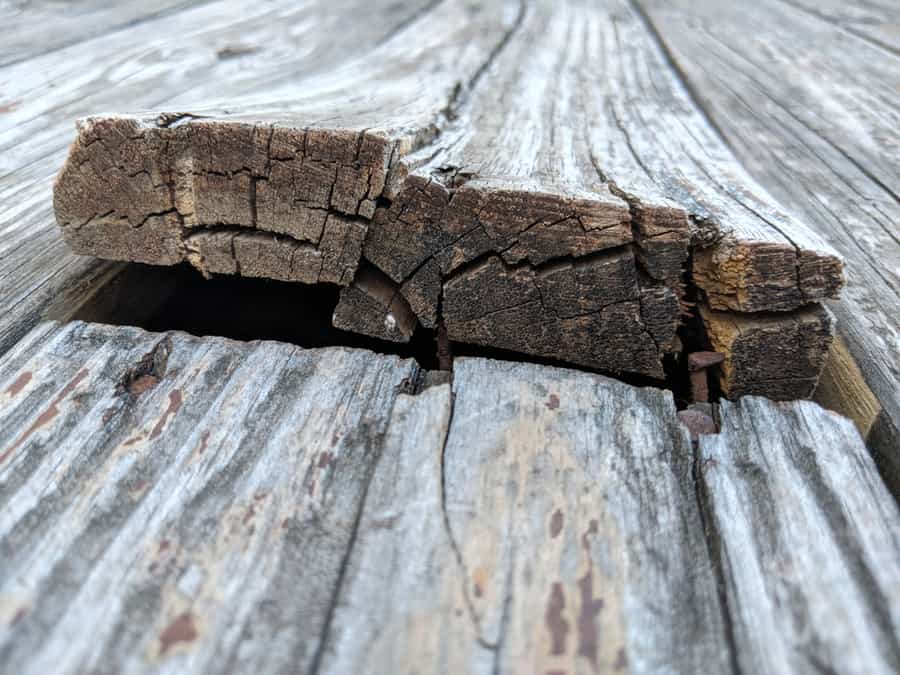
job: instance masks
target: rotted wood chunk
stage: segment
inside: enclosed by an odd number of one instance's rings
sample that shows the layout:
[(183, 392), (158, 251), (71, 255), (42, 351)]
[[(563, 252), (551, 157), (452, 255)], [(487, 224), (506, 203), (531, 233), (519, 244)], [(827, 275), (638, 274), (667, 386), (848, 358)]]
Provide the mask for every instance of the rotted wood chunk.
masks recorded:
[(815, 389), (832, 341), (833, 323), (830, 312), (824, 306), (816, 304), (792, 312), (751, 314), (715, 311), (701, 304), (700, 311), (713, 350), (724, 355), (719, 374), (719, 380), (723, 394), (731, 400), (751, 393), (777, 400), (787, 400), (810, 397)]
[(671, 290), (658, 297), (643, 292), (638, 282), (631, 250), (625, 249), (536, 268), (529, 265), (509, 265), (497, 256), (492, 256), (462, 271), (444, 285), (443, 313), (450, 340), (497, 347), (542, 357), (557, 358), (586, 367), (617, 372), (625, 372), (660, 378), (664, 375), (661, 360), (666, 347), (674, 345), (678, 320), (678, 303)]
[(417, 324), (417, 318), (401, 294), (399, 287), (383, 274), (371, 266), (362, 267), (351, 285), (342, 289), (332, 320), (334, 327), (394, 342), (408, 342), (414, 331)]

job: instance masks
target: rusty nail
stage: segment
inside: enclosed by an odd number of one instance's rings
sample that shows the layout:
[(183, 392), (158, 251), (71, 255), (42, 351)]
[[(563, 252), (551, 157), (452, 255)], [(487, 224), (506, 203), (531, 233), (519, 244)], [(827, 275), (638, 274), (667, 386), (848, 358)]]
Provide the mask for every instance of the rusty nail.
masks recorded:
[(688, 354), (688, 368), (690, 380), (692, 396), (694, 402), (708, 402), (709, 395), (707, 369), (724, 361), (724, 355), (713, 351), (700, 351)]

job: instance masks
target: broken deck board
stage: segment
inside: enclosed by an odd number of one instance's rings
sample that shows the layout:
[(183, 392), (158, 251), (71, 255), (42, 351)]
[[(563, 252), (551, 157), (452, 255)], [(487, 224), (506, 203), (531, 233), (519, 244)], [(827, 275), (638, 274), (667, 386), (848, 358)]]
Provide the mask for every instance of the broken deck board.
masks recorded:
[[(839, 302), (830, 303), (846, 351), (833, 354), (827, 403), (848, 414), (853, 413), (859, 429), (869, 439), (896, 494), (900, 494), (900, 270), (900, 204), (897, 187), (900, 183), (898, 127), (900, 123), (900, 56), (858, 33), (865, 26), (883, 26), (887, 36), (900, 21), (898, 4), (876, 0), (852, 3), (799, 0), (764, 0), (754, 4), (704, 1), (660, 2), (648, 0), (641, 3), (674, 62), (726, 140), (750, 172), (794, 212), (800, 214), (831, 242), (846, 260), (848, 282)], [(878, 405), (857, 405), (873, 396)], [(860, 18), (854, 29), (847, 29), (854, 16)], [(857, 362), (845, 367), (846, 355)]]
[[(691, 279), (713, 309), (789, 312), (835, 294), (842, 283), (840, 260), (807, 227), (784, 214), (738, 165), (695, 106), (637, 14), (629, 5), (498, 1), (474, 8), (451, 2), (432, 9), (362, 56), (334, 69), (235, 98), (226, 110), (202, 106), (151, 115), (94, 117), (85, 121), (55, 190), (56, 215), (75, 251), (103, 257), (169, 264), (186, 259), (206, 273), (242, 273), (294, 280), (349, 284), (361, 259), (393, 279), (410, 310), (428, 327), (437, 324), (439, 307), (450, 339), (519, 351), (610, 371), (662, 377), (662, 357), (677, 350), (680, 282), (687, 270), (688, 244), (695, 244)], [(346, 292), (356, 309), (337, 311), (341, 327), (362, 331), (406, 340), (408, 333), (385, 330), (386, 323), (401, 324), (388, 307), (397, 302), (396, 291), (362, 299), (364, 288)], [(607, 286), (613, 292), (584, 306), (585, 289)]]
[(432, 5), (424, 1), (407, 3), (369, 2), (369, 17), (348, 29), (343, 19), (357, 5), (349, 0), (334, 2), (269, 2), (250, 5), (232, 0), (217, 0), (148, 20), (0, 68), (0, 238), (0, 354), (43, 318), (67, 318), (123, 269), (119, 266), (73, 255), (62, 239), (52, 216), (52, 183), (73, 136), (72, 119), (119, 108), (123, 101), (142, 109), (180, 105), (185, 96), (214, 100), (217, 95), (240, 96), (258, 88), (260, 81), (274, 84), (299, 72), (310, 73), (336, 65), (355, 51), (368, 50)]
[(696, 457), (668, 393), (571, 370), (475, 359), (458, 359), (453, 384), (422, 388), (423, 373), (410, 361), (342, 348), (307, 350), (272, 342), (245, 343), (78, 323), (40, 325), (0, 360), (0, 658), (17, 673), (263, 671), (268, 672), (653, 672), (754, 672), (767, 663), (777, 672), (813, 664), (817, 654), (844, 672), (892, 672), (898, 651), (894, 598), (900, 573), (900, 518), (852, 424), (810, 403), (777, 405), (754, 397), (722, 409), (724, 433), (702, 439)]

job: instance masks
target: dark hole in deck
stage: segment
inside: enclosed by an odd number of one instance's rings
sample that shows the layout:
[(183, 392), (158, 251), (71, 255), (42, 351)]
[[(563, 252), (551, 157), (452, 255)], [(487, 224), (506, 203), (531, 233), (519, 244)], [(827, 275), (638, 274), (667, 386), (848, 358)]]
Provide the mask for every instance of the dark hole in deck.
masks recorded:
[(170, 267), (129, 264), (120, 275), (97, 294), (74, 318), (108, 324), (136, 326), (153, 332), (182, 331), (198, 336), (219, 336), (242, 341), (275, 340), (309, 348), (332, 346), (346, 346), (413, 358), (426, 370), (437, 369), (434, 332), (419, 327), (408, 344), (398, 344), (339, 330), (331, 326), (331, 318), (339, 296), (339, 286), (329, 284), (312, 285), (224, 275), (207, 279), (187, 264)]
[[(394, 343), (336, 329), (330, 324), (341, 288), (330, 284), (309, 285), (225, 275), (207, 279), (187, 263), (169, 268), (131, 263), (76, 314), (75, 319), (118, 325), (136, 326), (154, 332), (176, 330), (199, 336), (217, 336), (244, 341), (275, 340), (306, 348), (344, 346), (415, 359), (424, 370), (439, 370), (438, 348), (435, 331), (418, 326), (409, 344)], [(638, 375), (613, 373), (578, 367), (560, 360), (534, 357), (507, 350), (457, 343), (451, 343), (452, 357), (471, 356), (532, 363), (582, 370), (608, 376), (635, 386), (651, 386), (672, 390), (679, 410), (691, 401), (685, 354), (667, 356), (664, 361), (665, 381)], [(702, 328), (697, 319), (686, 321), (680, 336), (688, 352), (704, 347)], [(711, 381), (711, 393), (717, 400), (715, 385)]]

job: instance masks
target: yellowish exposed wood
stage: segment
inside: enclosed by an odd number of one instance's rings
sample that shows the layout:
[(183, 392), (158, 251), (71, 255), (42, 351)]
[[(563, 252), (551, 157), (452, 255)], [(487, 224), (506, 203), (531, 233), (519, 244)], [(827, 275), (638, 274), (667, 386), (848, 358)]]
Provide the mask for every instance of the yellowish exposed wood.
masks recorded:
[(877, 399), (867, 384), (863, 374), (841, 337), (836, 336), (829, 351), (814, 399), (826, 408), (836, 411), (852, 420), (863, 437), (867, 438), (872, 427), (882, 409)]

